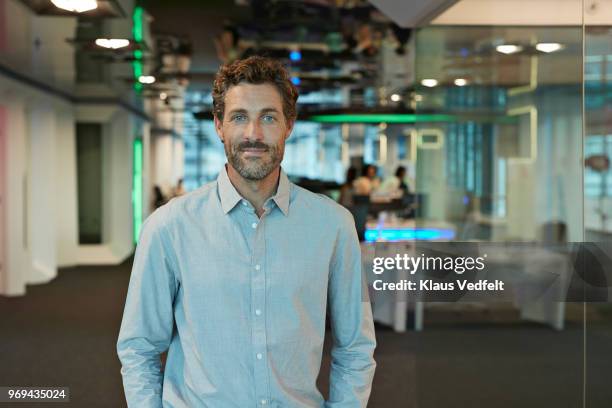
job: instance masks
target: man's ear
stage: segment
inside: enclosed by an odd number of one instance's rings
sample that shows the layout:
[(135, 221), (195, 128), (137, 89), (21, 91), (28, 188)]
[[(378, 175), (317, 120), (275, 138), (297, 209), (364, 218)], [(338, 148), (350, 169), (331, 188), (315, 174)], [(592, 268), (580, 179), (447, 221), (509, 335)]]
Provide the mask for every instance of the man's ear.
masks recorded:
[(214, 122), (215, 130), (218, 136), (222, 143), (224, 143), (223, 133), (222, 128), (222, 120), (221, 120), (216, 116), (218, 115), (213, 115), (214, 117)]
[(285, 138), (286, 141), (290, 136), (293, 130), (294, 124), (295, 124), (295, 120), (292, 120), (287, 122), (287, 132)]

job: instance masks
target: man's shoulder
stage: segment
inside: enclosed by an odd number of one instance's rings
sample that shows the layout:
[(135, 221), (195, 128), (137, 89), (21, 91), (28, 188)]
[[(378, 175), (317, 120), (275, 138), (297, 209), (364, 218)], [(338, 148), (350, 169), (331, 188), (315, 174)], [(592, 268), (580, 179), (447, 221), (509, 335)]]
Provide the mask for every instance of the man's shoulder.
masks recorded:
[(212, 198), (216, 198), (216, 181), (212, 181), (202, 186), (195, 190), (180, 196), (172, 198), (170, 201), (158, 208), (148, 217), (147, 221), (155, 225), (167, 227), (181, 220), (186, 212), (191, 212), (205, 206)]
[(294, 202), (301, 205), (305, 208), (324, 218), (329, 222), (334, 222), (343, 224), (347, 222), (352, 223), (352, 214), (344, 207), (331, 198), (323, 194), (315, 193), (297, 185), (293, 184), (294, 194), (293, 198)]

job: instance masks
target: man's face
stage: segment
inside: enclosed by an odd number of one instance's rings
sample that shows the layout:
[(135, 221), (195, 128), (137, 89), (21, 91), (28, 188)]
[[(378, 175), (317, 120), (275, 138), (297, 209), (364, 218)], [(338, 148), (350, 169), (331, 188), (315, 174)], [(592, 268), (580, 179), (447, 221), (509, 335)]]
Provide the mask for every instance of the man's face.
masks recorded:
[(219, 136), (224, 143), (225, 152), (229, 163), (244, 179), (256, 181), (264, 179), (278, 167), (283, 159), (285, 142), (292, 130), (293, 123), (288, 123), (283, 115), (282, 100), (281, 95), (273, 85), (241, 83), (232, 87), (226, 92), (224, 117), (222, 121), (215, 117), (215, 127)]

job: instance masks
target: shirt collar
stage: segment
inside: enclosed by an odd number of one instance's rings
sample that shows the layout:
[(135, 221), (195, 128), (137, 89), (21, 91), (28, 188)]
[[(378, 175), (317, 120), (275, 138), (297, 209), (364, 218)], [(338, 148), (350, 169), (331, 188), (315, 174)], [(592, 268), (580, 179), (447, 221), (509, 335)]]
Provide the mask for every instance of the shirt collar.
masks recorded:
[[(226, 214), (234, 208), (243, 198), (238, 192), (232, 184), (227, 173), (227, 169), (225, 165), (220, 172), (217, 179), (219, 194), (223, 211)], [(288, 215), (290, 196), (290, 181), (281, 167), (277, 191), (271, 198), (276, 204), (285, 216)]]
[(290, 181), (285, 173), (281, 168), (280, 172), (278, 188), (276, 194), (272, 198), (276, 204), (286, 217), (288, 214), (290, 198)]

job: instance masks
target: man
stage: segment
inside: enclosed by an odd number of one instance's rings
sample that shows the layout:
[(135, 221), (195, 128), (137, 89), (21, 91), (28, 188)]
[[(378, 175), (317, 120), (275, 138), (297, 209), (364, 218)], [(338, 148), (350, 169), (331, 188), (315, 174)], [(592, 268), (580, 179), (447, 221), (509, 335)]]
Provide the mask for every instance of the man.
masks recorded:
[[(366, 407), (375, 366), (373, 356), (375, 341), (370, 305), (362, 299), (361, 257), (354, 226), (350, 213), (329, 199), (309, 192), (291, 183), (280, 167), (286, 142), (295, 121), (297, 93), (284, 68), (276, 61), (253, 56), (222, 67), (215, 78), (213, 96), (215, 128), (225, 148), (228, 162), (215, 181), (160, 208), (146, 221), (136, 253), (118, 344), (125, 392), (129, 407), (208, 407), (217, 408), (274, 407)], [(333, 342), (329, 400), (325, 401), (315, 386), (321, 363), (327, 306), (330, 314)], [(160, 353), (169, 349), (164, 373), (160, 372)]]

